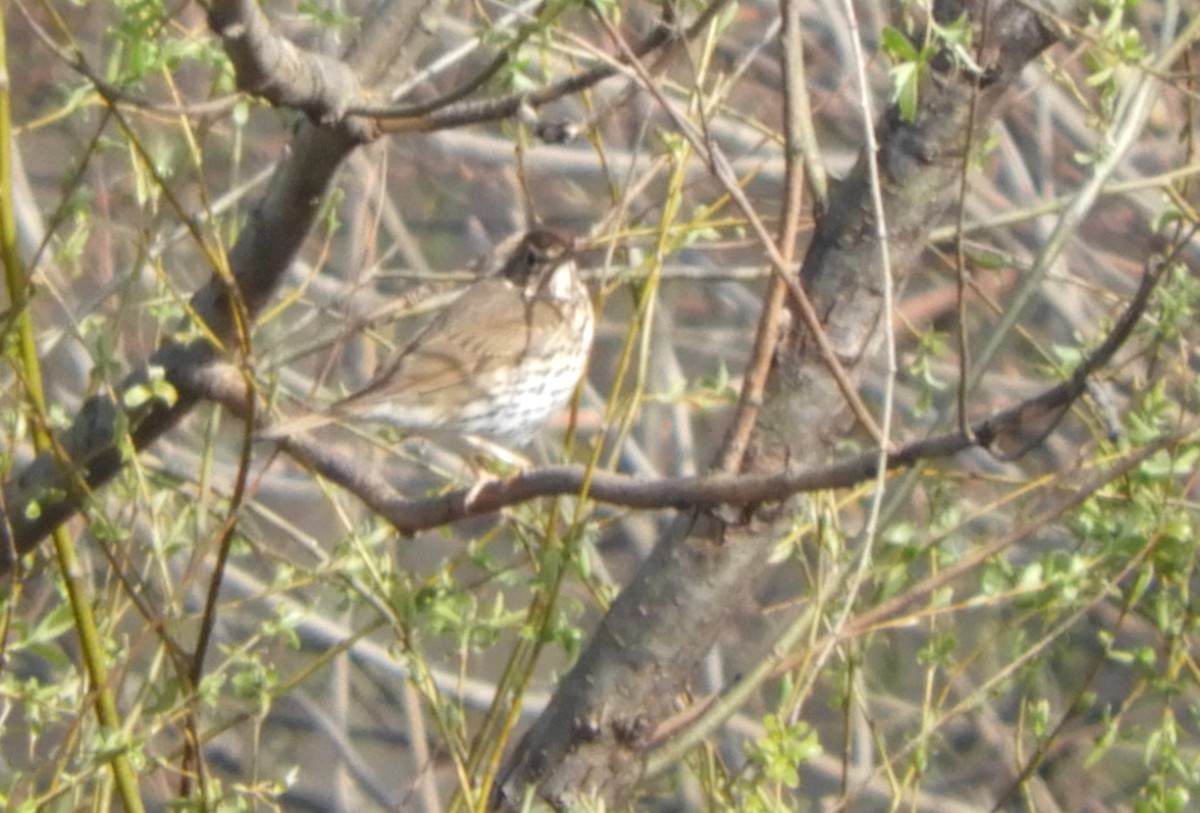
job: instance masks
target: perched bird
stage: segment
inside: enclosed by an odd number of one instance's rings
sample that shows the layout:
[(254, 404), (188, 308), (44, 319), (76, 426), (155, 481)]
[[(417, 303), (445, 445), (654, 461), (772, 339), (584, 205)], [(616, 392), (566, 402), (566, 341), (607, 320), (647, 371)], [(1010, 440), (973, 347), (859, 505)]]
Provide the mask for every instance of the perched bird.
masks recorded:
[(372, 382), (323, 411), (287, 420), (263, 433), (263, 437), (278, 438), (334, 422), (387, 424), (415, 434), (452, 440), (477, 438), (509, 445), (524, 445), (552, 417), (566, 405), (585, 368), (594, 336), (594, 316), (589, 296), (578, 275), (570, 244), (552, 231), (536, 230), (526, 233), (498, 270), (472, 283), (374, 375)]

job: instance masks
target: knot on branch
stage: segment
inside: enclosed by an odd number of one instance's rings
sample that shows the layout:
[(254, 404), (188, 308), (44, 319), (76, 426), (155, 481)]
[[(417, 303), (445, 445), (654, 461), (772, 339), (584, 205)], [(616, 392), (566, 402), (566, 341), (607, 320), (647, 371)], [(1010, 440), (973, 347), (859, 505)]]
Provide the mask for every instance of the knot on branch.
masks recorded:
[(361, 101), (364, 93), (357, 75), (345, 62), (329, 56), (303, 50), (275, 31), (266, 17), (251, 0), (227, 0), (214, 3), (208, 15), (209, 25), (220, 38), (234, 69), (238, 88), (268, 101), (277, 106), (298, 109), (317, 124), (344, 126), (358, 141), (367, 142), (377, 137), (377, 130), (366, 120), (347, 118), (346, 113), (350, 106)]

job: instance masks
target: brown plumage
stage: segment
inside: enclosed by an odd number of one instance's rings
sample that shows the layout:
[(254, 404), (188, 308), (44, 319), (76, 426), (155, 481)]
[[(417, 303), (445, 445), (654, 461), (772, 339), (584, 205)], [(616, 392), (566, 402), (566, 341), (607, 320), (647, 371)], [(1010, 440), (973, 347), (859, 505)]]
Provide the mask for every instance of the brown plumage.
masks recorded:
[(472, 283), (402, 349), (363, 389), (333, 404), (328, 410), (283, 422), (266, 433), (273, 438), (310, 429), (335, 421), (383, 423), (426, 436), (477, 436), (505, 443), (522, 444), (566, 404), (585, 368), (593, 337), (594, 318), (586, 290), (579, 280), (568, 242), (551, 232), (537, 229), (526, 234), (498, 272)]

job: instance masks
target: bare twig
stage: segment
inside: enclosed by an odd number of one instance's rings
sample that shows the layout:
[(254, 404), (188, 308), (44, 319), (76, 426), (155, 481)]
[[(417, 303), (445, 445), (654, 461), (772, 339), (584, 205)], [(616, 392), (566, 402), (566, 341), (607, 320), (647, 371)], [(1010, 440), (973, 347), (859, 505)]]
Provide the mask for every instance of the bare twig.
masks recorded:
[[(620, 73), (623, 61), (642, 58), (656, 51), (669, 49), (674, 44), (687, 41), (703, 30), (720, 11), (728, 4), (729, 0), (712, 0), (691, 25), (681, 32), (665, 24), (659, 25), (619, 60), (609, 64), (600, 65), (532, 92), (511, 94), (502, 98), (459, 103), (425, 115), (399, 119), (379, 118), (379, 127), (385, 133), (416, 132), (429, 132), (513, 117), (524, 106), (536, 108), (556, 100), (592, 87)], [(367, 115), (388, 116), (390, 108), (373, 108), (369, 106), (355, 106), (351, 110)]]
[[(784, 78), (784, 124), (785, 192), (779, 248), (781, 258), (789, 268), (795, 260), (802, 203), (803, 177), (810, 148), (816, 145), (801, 140), (801, 134), (812, 130), (811, 123), (805, 121), (809, 113), (806, 89), (802, 80), (804, 73), (799, 3), (792, 0), (782, 2), (781, 71)], [(770, 281), (757, 328), (751, 357), (745, 373), (737, 409), (726, 436), (716, 470), (724, 472), (736, 471), (741, 465), (759, 413), (770, 368), (782, 329), (783, 304), (788, 290), (782, 275), (774, 273)]]

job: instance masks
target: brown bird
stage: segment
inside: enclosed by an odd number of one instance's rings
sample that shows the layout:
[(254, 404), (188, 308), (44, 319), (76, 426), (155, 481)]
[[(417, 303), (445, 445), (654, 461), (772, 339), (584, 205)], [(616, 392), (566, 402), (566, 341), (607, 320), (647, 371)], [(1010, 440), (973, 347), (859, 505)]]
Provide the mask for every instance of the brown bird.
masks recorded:
[(549, 231), (535, 230), (525, 234), (499, 270), (472, 283), (361, 389), (320, 412), (288, 420), (264, 432), (264, 437), (277, 438), (339, 421), (382, 423), (409, 432), (437, 438), (477, 438), (521, 446), (567, 404), (585, 368), (593, 340), (594, 316), (587, 292), (579, 278), (569, 242)]

